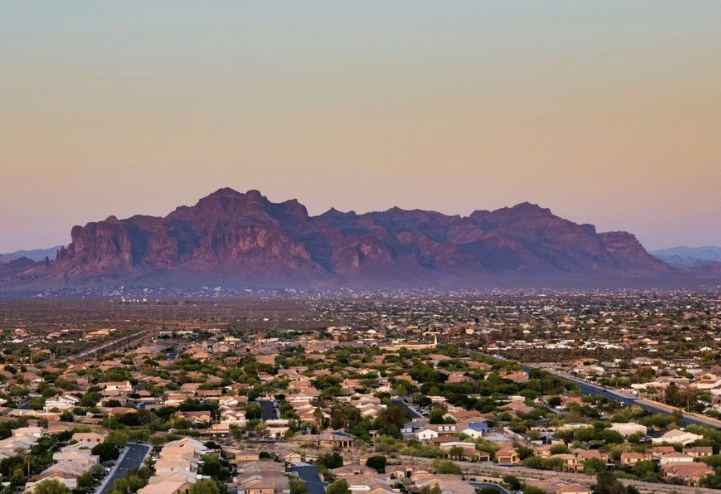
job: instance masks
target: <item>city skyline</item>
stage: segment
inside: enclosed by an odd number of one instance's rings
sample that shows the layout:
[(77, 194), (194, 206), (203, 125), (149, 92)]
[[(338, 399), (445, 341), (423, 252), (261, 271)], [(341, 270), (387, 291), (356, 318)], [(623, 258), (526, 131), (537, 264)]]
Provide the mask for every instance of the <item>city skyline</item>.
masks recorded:
[(275, 203), (296, 198), (315, 216), (332, 207), (360, 213), (397, 207), (463, 215), (530, 201), (576, 223), (593, 223), (599, 231), (630, 231), (650, 250), (680, 246), (721, 245), (719, 155), (721, 55), (721, 6), (711, 2), (554, 2), (490, 6), (465, 1), (446, 5), (429, 2), (365, 2), (361, 5), (216, 3), (200, 7), (190, 2), (68, 4), (33, 2), (14, 5), (0, 21), (4, 78), (0, 79), (0, 159), (5, 193), (0, 196), (0, 253), (69, 243), (71, 226), (114, 216), (125, 218), (137, 214), (164, 216), (179, 205), (191, 205), (218, 188), (257, 189)]

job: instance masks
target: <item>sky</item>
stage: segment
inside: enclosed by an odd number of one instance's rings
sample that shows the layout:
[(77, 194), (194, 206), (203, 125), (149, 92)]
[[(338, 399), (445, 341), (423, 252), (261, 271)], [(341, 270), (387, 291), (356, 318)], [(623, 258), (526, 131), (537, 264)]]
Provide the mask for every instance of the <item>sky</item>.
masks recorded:
[(721, 5), (719, 1), (452, 1), (274, 2), (29, 0), (4, 4), (0, 31), (0, 253), (69, 243), (71, 226), (115, 216), (123, 218), (138, 214), (165, 216), (177, 206), (190, 205), (219, 188), (258, 189), (274, 203), (296, 198), (315, 215), (332, 208), (360, 213), (397, 207), (464, 215), (529, 201), (577, 223), (594, 223), (599, 231), (630, 231), (650, 250), (678, 246), (721, 245)]

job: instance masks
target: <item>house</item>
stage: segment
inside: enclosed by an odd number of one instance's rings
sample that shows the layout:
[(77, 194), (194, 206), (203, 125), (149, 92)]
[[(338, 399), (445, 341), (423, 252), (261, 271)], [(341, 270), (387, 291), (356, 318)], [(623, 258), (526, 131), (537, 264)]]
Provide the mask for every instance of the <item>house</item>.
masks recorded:
[(660, 437), (651, 439), (653, 444), (663, 444), (663, 443), (687, 445), (703, 438), (703, 436), (676, 429), (669, 431)]
[(647, 433), (647, 427), (640, 424), (630, 423), (613, 423), (609, 429), (618, 433), (625, 437), (633, 434), (640, 433), (645, 436)]
[(518, 464), (520, 461), (517, 451), (511, 446), (506, 446), (494, 454), (496, 463), (503, 464)]
[(645, 451), (651, 454), (653, 460), (659, 460), (663, 455), (675, 452), (675, 447), (668, 445), (664, 445), (660, 446), (655, 446)]
[(528, 482), (528, 485), (538, 488), (550, 494), (591, 494), (592, 492), (590, 488), (571, 483), (565, 480), (555, 477), (551, 477), (541, 480), (532, 480)]
[(298, 463), (302, 461), (302, 456), (298, 453), (292, 452), (283, 456), (283, 461), (287, 463)]
[(416, 433), (416, 438), (420, 441), (429, 441), (434, 438), (438, 438), (438, 432), (435, 430), (430, 428), (426, 428)]
[(630, 452), (623, 452), (620, 456), (620, 466), (632, 466), (641, 461), (652, 461), (652, 455), (648, 453)]
[(584, 467), (579, 461), (576, 455), (572, 454), (561, 453), (549, 456), (550, 459), (557, 459), (563, 461), (563, 469), (567, 471), (575, 471)]
[(59, 411), (69, 410), (77, 407), (81, 400), (75, 396), (68, 394), (66, 394), (46, 399), (45, 404), (43, 408), (44, 411), (48, 412), (54, 409), (61, 410)]
[(705, 457), (713, 455), (713, 450), (711, 446), (697, 446), (695, 447), (689, 447), (683, 448), (683, 453), (688, 455), (694, 458), (698, 458)]
[(256, 450), (243, 450), (236, 453), (235, 458), (235, 462), (244, 462), (259, 461), (260, 456), (260, 452)]
[(694, 462), (694, 458), (692, 456), (682, 453), (673, 451), (673, 453), (669, 453), (664, 455), (660, 457), (659, 464), (662, 466), (672, 463), (689, 463)]
[(699, 462), (683, 463), (673, 462), (661, 467), (660, 474), (667, 481), (671, 481), (671, 479), (678, 479), (687, 485), (697, 487), (700, 480), (707, 475), (716, 473), (714, 469), (705, 463)]
[(290, 494), (290, 484), (282, 463), (261, 460), (242, 465), (239, 469), (239, 474), (236, 478), (234, 483), (237, 488), (238, 494)]
[(421, 473), (419, 472), (412, 476), (413, 481), (417, 487), (421, 488), (427, 486), (432, 489), (437, 484), (442, 492), (457, 494), (475, 494), (475, 489), (468, 483), (461, 480), (458, 476), (445, 474), (430, 474), (425, 472)]
[(99, 434), (91, 432), (87, 433), (82, 433), (78, 432), (73, 434), (72, 441), (75, 441), (79, 443), (83, 443), (87, 445), (91, 448), (98, 444), (102, 443), (104, 440), (104, 435)]
[(604, 463), (608, 463), (609, 459), (609, 455), (606, 453), (602, 453), (597, 450), (581, 450), (576, 454), (578, 462), (578, 468), (582, 469), (585, 462), (591, 459), (598, 459), (604, 462)]
[(462, 433), (474, 439), (484, 436), (488, 431), (490, 429), (487, 422), (483, 421), (468, 422), (466, 429), (463, 430)]
[(576, 484), (566, 484), (564, 485), (557, 485), (555, 490), (556, 494), (592, 494), (593, 491), (588, 487), (583, 486)]
[(186, 482), (180, 481), (171, 481), (168, 480), (156, 483), (149, 484), (137, 491), (137, 494), (188, 494), (189, 490), (189, 486)]
[(331, 431), (320, 434), (306, 434), (293, 437), (293, 441), (302, 443), (307, 442), (311, 442), (318, 446), (324, 448), (343, 449), (354, 448), (356, 444), (357, 438), (350, 434), (340, 431)]

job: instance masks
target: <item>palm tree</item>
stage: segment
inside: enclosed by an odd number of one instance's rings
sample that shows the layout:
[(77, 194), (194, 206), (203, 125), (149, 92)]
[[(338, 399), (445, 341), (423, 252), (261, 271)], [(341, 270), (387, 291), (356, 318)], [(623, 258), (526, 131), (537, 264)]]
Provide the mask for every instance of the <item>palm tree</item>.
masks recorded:
[(319, 433), (323, 431), (324, 427), (324, 416), (322, 411), (320, 408), (316, 408), (314, 411), (313, 415), (316, 427)]
[(24, 456), (24, 462), (27, 466), (27, 477), (30, 477), (31, 467), (32, 466), (34, 466), (34, 458), (32, 454), (27, 454), (25, 455)]

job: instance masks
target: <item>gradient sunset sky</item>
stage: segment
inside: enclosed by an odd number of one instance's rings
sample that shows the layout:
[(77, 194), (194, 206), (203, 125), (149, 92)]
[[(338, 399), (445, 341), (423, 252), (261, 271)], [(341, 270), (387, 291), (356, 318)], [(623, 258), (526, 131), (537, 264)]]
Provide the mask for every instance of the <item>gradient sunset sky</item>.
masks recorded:
[(596, 224), (598, 231), (625, 230), (635, 234), (647, 249), (721, 244), (721, 1), (473, 1), (251, 2), (30, 0), (5, 4), (0, 20), (0, 252), (68, 244), (72, 225), (137, 214), (166, 215), (178, 205), (190, 205), (218, 188), (258, 189), (274, 203), (297, 197), (315, 215), (331, 208), (364, 212), (398, 207), (467, 215), (478, 209), (495, 209), (529, 200), (575, 222)]

